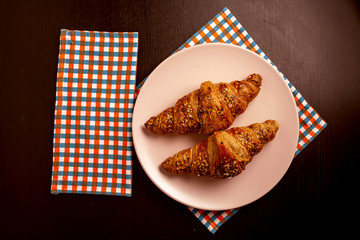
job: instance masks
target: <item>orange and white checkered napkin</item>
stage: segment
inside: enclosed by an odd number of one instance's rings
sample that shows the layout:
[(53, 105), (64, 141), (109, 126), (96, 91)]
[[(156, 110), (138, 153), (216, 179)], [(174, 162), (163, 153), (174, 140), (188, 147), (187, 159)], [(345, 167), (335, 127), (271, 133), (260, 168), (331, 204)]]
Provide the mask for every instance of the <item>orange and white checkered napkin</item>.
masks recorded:
[[(295, 88), (277, 68), (270, 60), (254, 41), (239, 22), (232, 14), (229, 9), (225, 7), (224, 9), (206, 24), (174, 52), (182, 51), (182, 49), (199, 44), (216, 42), (234, 44), (257, 53), (272, 65), (280, 74), (291, 90), (294, 96), (294, 100), (296, 103), (299, 116), (299, 139), (295, 156), (299, 154), (326, 126), (327, 124), (307, 102)], [(225, 222), (236, 213), (238, 212), (239, 208), (222, 211), (209, 211), (187, 207), (207, 228), (211, 233), (215, 233), (219, 228)], [(145, 79), (144, 81), (137, 86), (136, 93), (138, 94)]]
[(77, 193), (131, 196), (132, 172), (132, 146), (131, 127), (136, 73), (138, 42), (138, 32), (106, 32), (69, 30), (61, 29), (58, 66), (55, 110), (51, 193)]

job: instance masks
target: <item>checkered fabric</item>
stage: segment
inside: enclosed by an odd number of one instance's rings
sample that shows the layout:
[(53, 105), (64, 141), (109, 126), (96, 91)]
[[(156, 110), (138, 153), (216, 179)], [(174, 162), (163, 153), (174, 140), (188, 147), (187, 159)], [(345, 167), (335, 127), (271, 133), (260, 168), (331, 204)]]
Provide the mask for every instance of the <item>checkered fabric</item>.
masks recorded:
[(131, 196), (132, 172), (132, 140), (131, 133), (132, 111), (134, 102), (135, 80), (137, 63), (138, 33), (134, 32), (115, 32), (79, 31), (62, 29), (60, 37), (60, 44), (58, 64), (54, 127), (53, 158), (51, 193), (77, 193)]
[(232, 209), (224, 211), (210, 211), (192, 208), (193, 207), (188, 207), (188, 208), (201, 222), (210, 232), (214, 234), (219, 228), (225, 222), (236, 213), (237, 213), (239, 209)]
[[(326, 123), (318, 114), (307, 102), (295, 88), (270, 60), (254, 41), (226, 6), (224, 9), (206, 24), (182, 45), (175, 52), (175, 53), (185, 48), (204, 43), (227, 43), (237, 45), (246, 49), (253, 51), (261, 56), (278, 71), (288, 85), (292, 92), (296, 103), (299, 116), (299, 123), (300, 125), (299, 138), (296, 152), (294, 157), (298, 155), (326, 126)], [(215, 233), (221, 225), (225, 222), (239, 210), (239, 208), (225, 211), (207, 211), (188, 207), (191, 212), (204, 224), (211, 233)], [(139, 93), (141, 87), (146, 79), (137, 86), (136, 93)]]

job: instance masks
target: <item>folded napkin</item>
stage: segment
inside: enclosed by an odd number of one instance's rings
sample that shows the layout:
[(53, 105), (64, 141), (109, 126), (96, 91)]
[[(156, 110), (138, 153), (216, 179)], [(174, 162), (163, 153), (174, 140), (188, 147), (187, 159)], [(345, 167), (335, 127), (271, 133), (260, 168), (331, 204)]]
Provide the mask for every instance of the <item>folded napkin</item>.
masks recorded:
[[(294, 157), (300, 153), (326, 126), (326, 123), (307, 102), (295, 88), (277, 68), (253, 40), (243, 27), (232, 14), (229, 9), (225, 7), (224, 9), (206, 24), (174, 52), (177, 52), (185, 48), (204, 43), (210, 43), (214, 42), (234, 44), (246, 49), (253, 51), (261, 56), (278, 71), (288, 85), (292, 92), (296, 103), (299, 116), (299, 121), (300, 127), (298, 145)], [(200, 220), (211, 233), (215, 233), (223, 223), (224, 223), (233, 215), (238, 212), (239, 208), (222, 211), (209, 211), (188, 207), (189, 210)], [(141, 87), (146, 79), (137, 86), (136, 93), (137, 95), (139, 92)]]
[(132, 145), (131, 128), (137, 61), (138, 39), (138, 32), (107, 32), (70, 30), (62, 29), (60, 37), (60, 44), (58, 64), (54, 127), (53, 158), (51, 193), (77, 193), (131, 196), (132, 176)]

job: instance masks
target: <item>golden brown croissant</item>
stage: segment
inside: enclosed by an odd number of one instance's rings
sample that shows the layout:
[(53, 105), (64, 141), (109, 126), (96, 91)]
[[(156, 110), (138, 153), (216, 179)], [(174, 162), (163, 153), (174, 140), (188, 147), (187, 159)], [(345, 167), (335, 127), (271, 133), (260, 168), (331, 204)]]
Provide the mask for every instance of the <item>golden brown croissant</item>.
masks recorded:
[(236, 116), (244, 112), (249, 104), (257, 95), (260, 89), (262, 78), (259, 74), (253, 74), (241, 81), (233, 81), (229, 83), (218, 83), (214, 84), (208, 81), (202, 83), (200, 88), (181, 98), (176, 102), (175, 106), (165, 110), (155, 117), (151, 117), (145, 124), (145, 127), (151, 132), (155, 134), (167, 134), (171, 133), (180, 134), (194, 133), (209, 134), (228, 128), (233, 122)]
[(233, 177), (239, 174), (245, 169), (245, 165), (250, 162), (254, 155), (258, 153), (262, 150), (263, 146), (274, 138), (280, 125), (274, 120), (268, 120), (263, 123), (256, 123), (246, 127), (238, 127), (232, 128), (226, 131), (220, 131), (216, 132), (207, 139), (191, 148), (181, 151), (163, 162), (160, 166), (167, 171), (176, 175), (185, 175), (206, 176), (218, 178), (226, 178)]

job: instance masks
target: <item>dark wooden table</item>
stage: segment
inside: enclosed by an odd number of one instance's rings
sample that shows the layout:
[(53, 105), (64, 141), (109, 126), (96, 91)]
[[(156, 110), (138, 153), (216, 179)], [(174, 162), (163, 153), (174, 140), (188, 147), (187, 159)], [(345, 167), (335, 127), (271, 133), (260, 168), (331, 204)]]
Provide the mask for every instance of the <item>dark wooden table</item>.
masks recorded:
[[(115, 1), (0, 1), (0, 105), (0, 190), (1, 239), (62, 239), (75, 238), (79, 239), (96, 238), (103, 239), (113, 237), (119, 239), (141, 237), (196, 239), (215, 238), (250, 239), (308, 237), (350, 236), (357, 232), (356, 196), (358, 192), (358, 164), (360, 104), (359, 78), (360, 60), (360, 3), (355, 1), (219, 1), (198, 0), (194, 1)], [(137, 82), (141, 81), (162, 61), (225, 6), (229, 8), (261, 48), (327, 122), (328, 126), (293, 162), (285, 176), (274, 189), (257, 201), (244, 207), (213, 235), (182, 205), (163, 194), (149, 179), (141, 167), (134, 152), (133, 167), (133, 197), (121, 197), (71, 194), (50, 195), (55, 89), (60, 29), (115, 31), (139, 31), (139, 51), (137, 75)]]

